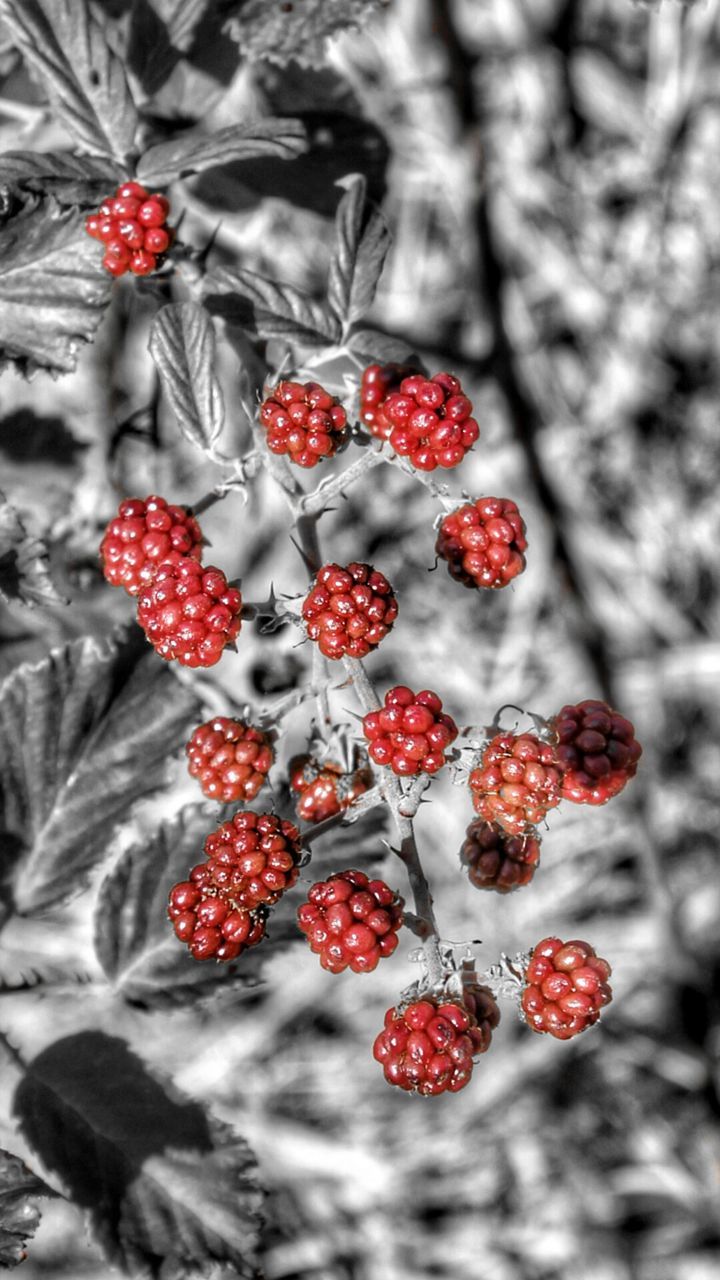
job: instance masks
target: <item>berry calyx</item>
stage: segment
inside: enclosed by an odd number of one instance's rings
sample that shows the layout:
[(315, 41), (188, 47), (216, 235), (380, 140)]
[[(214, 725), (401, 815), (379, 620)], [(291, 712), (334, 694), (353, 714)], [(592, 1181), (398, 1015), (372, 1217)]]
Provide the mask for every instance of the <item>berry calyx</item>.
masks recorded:
[(289, 780), (291, 789), (297, 794), (295, 807), (299, 818), (306, 823), (318, 823), (349, 809), (356, 800), (372, 786), (372, 773), (368, 767), (359, 767), (347, 772), (338, 764), (329, 760), (318, 762), (310, 754), (294, 757), (289, 763)]
[(384, 1027), (374, 1042), (373, 1057), (382, 1065), (386, 1081), (404, 1090), (426, 1096), (434, 1096), (444, 1092), (457, 1092), (469, 1083), (473, 1069), (473, 1058), (487, 1049), (489, 1042), (487, 1031), (479, 1028), (475, 1017), (460, 999), (441, 1000), (428, 995), (401, 1008), (390, 1008), (385, 1015)]
[(524, 570), (527, 545), (525, 526), (515, 503), (509, 499), (485, 497), (463, 505), (444, 517), (440, 525), (436, 545), (436, 553), (447, 562), (449, 574), (467, 588), (501, 588), (507, 585)]
[(460, 853), (461, 862), (467, 867), (470, 881), (477, 889), (492, 890), (504, 894), (530, 883), (539, 864), (541, 842), (539, 836), (527, 832), (521, 835), (511, 835), (481, 818), (472, 821), (468, 827)]
[(429, 379), (417, 373), (403, 379), (397, 392), (390, 393), (383, 403), (383, 414), (392, 426), (388, 440), (396, 453), (409, 458), (412, 465), (421, 470), (432, 471), (438, 466), (449, 468), (456, 467), (479, 437), (478, 423), (472, 418), (472, 403), (463, 393), (459, 380), (448, 373), (439, 373)]
[(304, 467), (313, 467), (324, 458), (332, 457), (346, 440), (347, 415), (338, 400), (317, 383), (311, 382), (304, 384), (283, 380), (266, 397), (260, 407), (260, 421), (266, 431), (267, 445), (271, 452), (281, 455), (287, 454), (291, 462)]
[(392, 954), (398, 945), (398, 932), (403, 922), (403, 901), (383, 880), (370, 880), (365, 873), (353, 869), (333, 874), (328, 880), (314, 884), (308, 892), (308, 901), (299, 906), (297, 914), (299, 928), (306, 936), (312, 951), (319, 955), (322, 967), (333, 973), (339, 973), (348, 967), (358, 974), (373, 971), (381, 959)]
[(158, 564), (165, 562), (177, 564), (182, 557), (189, 557), (197, 562), (201, 561), (203, 536), (198, 523), (188, 510), (180, 506), (168, 504), (165, 498), (150, 494), (146, 499), (129, 498), (120, 503), (117, 514), (107, 525), (99, 548), (105, 579), (114, 586), (124, 587), (129, 594), (137, 595), (144, 586), (150, 583)]
[(548, 811), (559, 803), (561, 773), (554, 747), (531, 734), (502, 733), (495, 736), (484, 748), (481, 765), (470, 773), (469, 783), (476, 812), (487, 822), (496, 824), (512, 835), (522, 836), (543, 819)]
[(148, 275), (157, 268), (159, 260), (169, 248), (174, 236), (173, 229), (166, 225), (170, 208), (169, 201), (159, 193), (150, 194), (140, 183), (130, 181), (117, 186), (114, 196), (107, 196), (98, 210), (88, 215), (85, 220), (85, 229), (88, 235), (103, 242), (107, 248), (101, 264), (112, 276), (119, 277), (128, 271), (139, 276)]
[(264, 784), (274, 759), (274, 753), (269, 737), (259, 729), (228, 717), (217, 717), (195, 728), (186, 746), (189, 772), (199, 783), (204, 794), (211, 799), (227, 803), (253, 799)]
[(229, 586), (223, 571), (213, 566), (203, 567), (190, 557), (179, 557), (177, 562), (165, 561), (158, 566), (150, 583), (144, 586), (138, 597), (138, 620), (148, 639), (160, 656), (169, 661), (176, 660), (182, 665), (192, 667), (209, 667), (218, 662), (226, 645), (232, 643), (240, 632), (242, 599), (240, 590)]
[(253, 911), (257, 906), (274, 906), (284, 892), (295, 884), (298, 878), (301, 849), (299, 831), (294, 825), (272, 814), (240, 810), (207, 837), (204, 846), (207, 863), (196, 866), (190, 874), (190, 879), (200, 887), (217, 889), (240, 910)]
[(363, 731), (369, 744), (368, 753), (376, 764), (388, 766), (399, 776), (411, 776), (423, 772), (431, 774), (436, 773), (446, 761), (445, 750), (457, 736), (458, 730), (453, 719), (442, 712), (442, 702), (436, 693), (425, 689), (416, 695), (407, 686), (395, 686), (386, 693), (382, 709), (368, 713), (362, 720)]
[(399, 391), (402, 380), (419, 372), (411, 366), (391, 363), (386, 365), (373, 364), (366, 368), (362, 375), (360, 393), (360, 418), (374, 436), (388, 440), (394, 427), (384, 413), (384, 402), (389, 395)]
[(178, 939), (186, 944), (193, 958), (198, 960), (215, 959), (222, 962), (234, 960), (244, 951), (260, 942), (265, 935), (266, 913), (264, 907), (249, 911), (240, 909), (225, 895), (212, 885), (202, 885), (191, 879), (174, 885), (169, 894), (168, 915)]
[(601, 1009), (612, 1000), (612, 992), (608, 982), (611, 972), (610, 964), (598, 956), (590, 944), (581, 940), (562, 941), (556, 937), (549, 937), (538, 943), (533, 950), (525, 973), (526, 982), (521, 998), (521, 1007), (526, 1020), (533, 1030), (565, 1040), (577, 1035), (599, 1020)]
[(603, 804), (621, 791), (636, 772), (642, 749), (636, 738), (633, 724), (602, 701), (586, 700), (578, 704), (565, 706), (550, 723), (557, 737), (556, 753), (562, 773), (560, 791), (562, 798), (581, 804)]
[(319, 570), (311, 590), (303, 603), (302, 613), (308, 636), (316, 641), (321, 652), (330, 659), (337, 660), (346, 655), (362, 659), (380, 643), (392, 627), (398, 612), (397, 600), (390, 584), (384, 575), (367, 564), (354, 562), (344, 567), (329, 563)]

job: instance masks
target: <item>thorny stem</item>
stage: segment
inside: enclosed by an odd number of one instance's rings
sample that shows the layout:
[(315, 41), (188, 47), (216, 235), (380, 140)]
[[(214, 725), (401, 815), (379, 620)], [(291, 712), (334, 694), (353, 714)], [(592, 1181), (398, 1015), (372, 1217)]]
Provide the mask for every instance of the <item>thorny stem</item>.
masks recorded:
[(262, 456), (257, 450), (253, 450), (235, 463), (234, 473), (217, 484), (211, 490), (191, 506), (193, 515), (198, 516), (226, 497), (230, 493), (243, 486), (244, 482), (257, 474), (263, 464)]
[(365, 447), (360, 457), (342, 472), (318, 486), (315, 490), (299, 499), (297, 503), (297, 510), (300, 515), (313, 515), (318, 516), (326, 510), (328, 503), (351, 487), (364, 474), (379, 464), (388, 460), (382, 449), (382, 444)]

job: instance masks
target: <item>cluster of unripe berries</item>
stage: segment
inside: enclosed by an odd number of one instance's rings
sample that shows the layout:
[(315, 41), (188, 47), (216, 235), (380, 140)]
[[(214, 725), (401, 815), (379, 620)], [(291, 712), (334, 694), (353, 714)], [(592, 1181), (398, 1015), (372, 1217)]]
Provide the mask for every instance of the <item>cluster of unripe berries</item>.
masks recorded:
[(145, 276), (153, 272), (172, 243), (174, 232), (167, 224), (170, 205), (166, 197), (158, 193), (150, 193), (137, 181), (128, 181), (118, 186), (114, 194), (105, 198), (97, 210), (85, 218), (85, 231), (104, 245), (105, 249), (102, 265), (115, 278), (129, 272), (138, 276)]

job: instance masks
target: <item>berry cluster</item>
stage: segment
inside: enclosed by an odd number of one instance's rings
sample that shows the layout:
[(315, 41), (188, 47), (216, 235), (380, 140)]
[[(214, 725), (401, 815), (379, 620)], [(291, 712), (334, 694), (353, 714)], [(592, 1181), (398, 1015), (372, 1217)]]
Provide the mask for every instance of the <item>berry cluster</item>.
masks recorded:
[(386, 693), (382, 710), (367, 713), (362, 722), (364, 734), (369, 743), (369, 755), (378, 765), (387, 765), (398, 775), (409, 776), (421, 773), (435, 774), (446, 761), (444, 751), (458, 735), (458, 729), (452, 718), (442, 712), (442, 702), (435, 692), (425, 690), (415, 695), (407, 686), (395, 686)]
[(206, 838), (204, 846), (207, 863), (195, 868), (190, 877), (200, 886), (217, 888), (238, 907), (251, 912), (258, 906), (274, 906), (284, 892), (293, 886), (298, 878), (301, 849), (299, 832), (293, 824), (269, 813), (257, 814), (251, 811), (238, 811), (229, 821), (222, 824)]
[(119, 277), (129, 271), (138, 276), (146, 276), (155, 270), (159, 261), (171, 245), (174, 233), (166, 224), (170, 206), (166, 197), (157, 193), (150, 194), (143, 186), (133, 180), (119, 185), (113, 196), (106, 197), (97, 211), (88, 215), (85, 221), (85, 228), (88, 234), (106, 245), (102, 265), (112, 276)]
[(382, 641), (392, 627), (398, 612), (396, 597), (390, 584), (383, 574), (366, 564), (354, 562), (344, 568), (336, 564), (327, 564), (320, 569), (302, 608), (308, 636), (316, 642), (324, 656), (336, 660), (346, 655), (356, 658), (363, 658)]
[(491, 497), (485, 497), (463, 505), (444, 517), (440, 525), (436, 545), (436, 553), (447, 562), (450, 575), (467, 588), (500, 588), (506, 586), (524, 570), (527, 545), (525, 526), (514, 500)]
[(457, 1092), (469, 1083), (473, 1068), (473, 1058), (487, 1049), (489, 1044), (488, 1023), (480, 1030), (475, 1017), (459, 999), (439, 1000), (433, 997), (425, 997), (398, 1009), (390, 1008), (385, 1015), (384, 1027), (374, 1042), (373, 1055), (382, 1066), (387, 1081), (407, 1091), (431, 1097), (447, 1091)]
[(189, 772), (199, 783), (203, 792), (208, 798), (226, 803), (252, 800), (264, 784), (274, 759), (273, 749), (268, 735), (254, 727), (226, 717), (219, 716), (197, 727), (186, 745)]
[(538, 943), (533, 950), (525, 975), (526, 982), (521, 999), (521, 1005), (526, 1021), (537, 1032), (550, 1034), (559, 1039), (570, 1039), (599, 1020), (601, 1010), (613, 997), (607, 981), (611, 974), (611, 968), (605, 960), (597, 956), (592, 946), (580, 939), (563, 943), (558, 937), (549, 937)]
[(477, 888), (497, 891), (503, 894), (530, 883), (539, 864), (541, 839), (535, 834), (510, 835), (480, 817), (469, 824), (460, 853), (461, 862), (468, 868), (470, 882)]
[(429, 380), (419, 373), (403, 378), (397, 391), (393, 391), (381, 403), (382, 413), (391, 426), (389, 441), (396, 453), (409, 458), (414, 467), (431, 472), (437, 467), (450, 468), (457, 466), (479, 437), (478, 423), (472, 418), (472, 403), (462, 392), (460, 381), (449, 373), (438, 373)]
[(556, 754), (562, 773), (560, 792), (562, 797), (576, 803), (603, 804), (620, 792), (635, 774), (642, 749), (635, 737), (633, 724), (602, 701), (586, 700), (578, 704), (565, 706), (551, 723), (557, 738)]
[(288, 455), (291, 462), (304, 467), (313, 467), (324, 458), (332, 457), (344, 442), (347, 417), (345, 410), (333, 396), (317, 383), (311, 382), (304, 384), (282, 380), (264, 400), (260, 409), (260, 420), (266, 431), (267, 447), (275, 454)]
[(138, 598), (138, 620), (147, 638), (161, 657), (191, 667), (209, 667), (218, 662), (226, 645), (232, 643), (240, 632), (242, 599), (239, 589), (230, 586), (223, 572), (214, 566), (203, 567), (190, 557), (179, 557), (176, 563), (162, 562)]
[(339, 973), (348, 967), (359, 974), (375, 970), (381, 958), (391, 955), (398, 945), (398, 932), (403, 922), (403, 900), (382, 880), (370, 880), (364, 872), (350, 869), (333, 875), (327, 881), (315, 883), (308, 892), (308, 901), (299, 907), (297, 915), (299, 927), (306, 936), (313, 952), (319, 954), (321, 966), (333, 973)]
[(197, 960), (214, 959), (227, 962), (235, 959), (244, 951), (260, 942), (265, 935), (266, 912), (261, 908), (251, 911), (238, 908), (229, 897), (200, 874), (206, 867), (198, 866), (190, 874), (190, 880), (175, 884), (169, 895), (168, 915), (179, 940), (187, 945), (193, 958)]
[(373, 364), (366, 368), (362, 375), (360, 391), (360, 420), (369, 427), (371, 434), (382, 439), (389, 439), (393, 426), (384, 413), (384, 402), (391, 393), (398, 392), (403, 379), (418, 372), (414, 367), (392, 363), (384, 366)]
[(289, 780), (291, 789), (297, 794), (296, 811), (300, 819), (307, 823), (318, 823), (347, 810), (372, 784), (372, 774), (370, 768), (362, 766), (348, 771), (329, 759), (319, 763), (312, 755), (307, 754), (293, 758), (289, 765)]
[(114, 586), (123, 587), (130, 595), (137, 595), (143, 587), (151, 582), (156, 568), (163, 562), (177, 564), (182, 557), (188, 557), (199, 562), (202, 557), (203, 537), (198, 523), (185, 508), (168, 504), (164, 498), (151, 494), (144, 500), (133, 498), (121, 502), (116, 516), (107, 525), (100, 547), (100, 555), (106, 580)]
[(480, 817), (499, 826), (511, 835), (520, 836), (543, 819), (548, 811), (559, 803), (561, 773), (553, 747), (531, 734), (501, 733), (492, 738), (483, 751), (481, 766), (470, 774), (469, 783), (473, 796), (473, 805)]

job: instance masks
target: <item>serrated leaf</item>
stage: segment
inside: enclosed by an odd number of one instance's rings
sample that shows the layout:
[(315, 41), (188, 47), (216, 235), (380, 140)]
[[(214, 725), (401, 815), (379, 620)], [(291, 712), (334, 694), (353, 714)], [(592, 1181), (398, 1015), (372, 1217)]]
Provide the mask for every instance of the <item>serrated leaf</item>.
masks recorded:
[(164, 84), (183, 54), (192, 43), (196, 27), (206, 8), (208, 0), (133, 0), (127, 49), (128, 66), (137, 77), (146, 93), (153, 94)]
[(420, 358), (406, 342), (370, 328), (353, 330), (348, 340), (348, 349), (369, 362), (390, 362), (409, 363), (421, 367)]
[(66, 604), (67, 600), (59, 594), (50, 576), (47, 549), (41, 541), (28, 535), (21, 518), (0, 490), (0, 598), (9, 603), (17, 602), (30, 606), (53, 604)]
[(54, 1197), (58, 1194), (36, 1175), (29, 1170), (22, 1160), (6, 1150), (0, 1149), (0, 1267), (7, 1268), (14, 1267), (26, 1258), (25, 1246), (29, 1237), (37, 1230), (41, 1215), (34, 1201), (38, 1198)]
[(164, 186), (178, 178), (201, 172), (206, 169), (261, 156), (270, 156), (281, 159), (292, 159), (303, 152), (307, 146), (305, 131), (299, 120), (267, 118), (240, 125), (232, 125), (211, 134), (199, 134), (194, 130), (177, 136), (170, 142), (154, 146), (147, 151), (138, 164), (138, 177), (149, 186)]
[(99, 1031), (86, 1031), (57, 1040), (30, 1062), (15, 1094), (13, 1109), (25, 1138), (79, 1206), (89, 1212), (91, 1227), (111, 1262), (131, 1274), (146, 1277), (172, 1276), (178, 1280), (211, 1263), (231, 1263), (242, 1277), (255, 1277), (261, 1197), (254, 1155), (241, 1135), (210, 1117), (202, 1107), (152, 1075), (124, 1041)]
[(152, 792), (163, 780), (167, 759), (178, 747), (201, 709), (186, 685), (179, 683), (167, 666), (150, 651), (138, 627), (100, 644), (89, 637), (54, 650), (38, 665), (23, 664), (0, 687), (0, 844), (6, 851), (5, 873), (16, 909), (25, 914), (36, 913), (79, 892), (137, 799)]
[(114, 163), (101, 157), (63, 152), (34, 152), (8, 151), (0, 155), (0, 183), (13, 183), (55, 195), (58, 188), (74, 184), (79, 186), (85, 183), (93, 196), (96, 188), (102, 187), (104, 192), (119, 181), (123, 173)]
[(53, 108), (84, 149), (123, 162), (132, 150), (137, 123), (137, 113), (121, 61), (108, 44), (103, 30), (91, 11), (88, 0), (0, 0), (0, 14), (33, 75), (40, 80)]
[(111, 280), (102, 268), (99, 246), (84, 233), (82, 214), (76, 209), (60, 207), (55, 201), (48, 199), (22, 211), (4, 224), (0, 238), (0, 368), (4, 359), (16, 362), (24, 372), (39, 366), (57, 372), (72, 372), (77, 362), (80, 344), (90, 340), (101, 320), (110, 298)]
[(324, 304), (315, 301), (290, 285), (277, 283), (244, 269), (220, 268), (204, 279), (204, 291), (208, 309), (243, 327), (260, 338), (281, 338), (307, 346), (324, 346), (340, 341), (341, 325), (334, 313)]
[(374, 210), (366, 220), (366, 181), (362, 175), (354, 175), (349, 186), (338, 207), (335, 223), (335, 245), (329, 271), (328, 294), (329, 303), (346, 328), (364, 315), (372, 303), (390, 242), (389, 229), (380, 214)]
[(224, 402), (221, 388), (215, 372), (216, 338), (211, 318), (203, 307), (193, 302), (166, 305), (156, 316), (152, 323), (148, 348), (157, 368), (166, 395), (183, 433), (198, 449), (210, 452), (222, 429), (224, 418)]
[(290, 6), (276, 2), (269, 4), (267, 0), (242, 0), (234, 7), (239, 11), (229, 19), (228, 32), (240, 45), (243, 55), (250, 61), (260, 58), (286, 65), (292, 61), (314, 69), (322, 58), (327, 39), (343, 31), (363, 25), (380, 9), (380, 0), (294, 0)]

